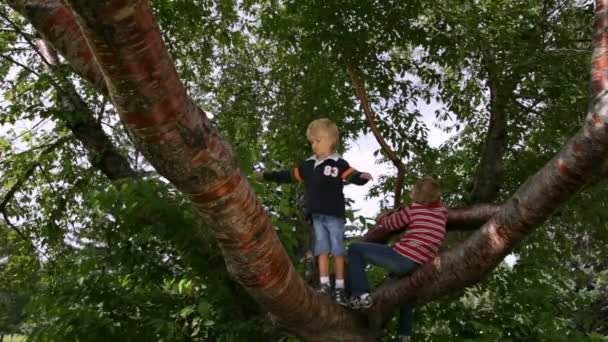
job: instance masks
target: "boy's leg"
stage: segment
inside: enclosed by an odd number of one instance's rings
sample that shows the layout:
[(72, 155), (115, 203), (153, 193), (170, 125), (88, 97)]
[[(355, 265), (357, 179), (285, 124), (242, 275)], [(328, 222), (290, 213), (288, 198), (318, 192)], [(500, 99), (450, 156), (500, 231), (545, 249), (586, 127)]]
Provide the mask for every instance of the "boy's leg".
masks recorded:
[(329, 257), (328, 253), (323, 253), (319, 254), (318, 259), (319, 271), (320, 277), (329, 279)]
[(328, 230), (329, 234), (330, 249), (331, 253), (334, 257), (335, 273), (336, 280), (344, 280), (344, 256), (345, 252), (344, 245), (344, 230), (345, 222), (344, 218), (333, 216), (328, 215), (326, 218), (326, 229)]
[(337, 303), (346, 307), (348, 304), (345, 287), (344, 272), (344, 256), (335, 256), (335, 289), (334, 295)]
[(413, 316), (412, 307), (409, 305), (405, 305), (400, 308), (399, 312), (398, 325), (398, 333), (400, 337), (408, 336), (408, 337), (412, 335), (412, 326)]
[[(401, 255), (396, 252), (389, 245), (361, 242), (357, 243), (352, 243), (349, 248), (349, 277), (352, 277), (350, 264), (355, 260), (355, 263), (360, 264), (363, 271), (367, 263), (383, 267), (396, 274), (403, 275), (410, 273), (420, 265), (408, 258)], [(405, 305), (400, 308), (398, 331), (400, 336), (411, 336), (412, 332), (412, 309), (410, 305)], [(360, 288), (365, 288), (364, 292), (360, 289), (355, 290), (355, 280), (351, 278), (351, 286), (353, 295), (359, 295), (365, 292), (369, 292), (369, 287), (366, 276), (363, 283), (362, 279), (357, 280), (365, 285)], [(352, 255), (356, 257), (351, 259)], [(354, 275), (360, 278), (360, 275)]]
[(344, 256), (345, 252), (344, 245), (344, 233), (345, 219), (337, 216), (326, 216), (326, 227), (329, 232), (330, 242), (330, 250), (334, 257), (335, 283), (335, 295), (336, 301), (342, 305), (347, 305), (344, 282)]
[(351, 248), (353, 248), (359, 253), (366, 263), (373, 264), (384, 268), (398, 275), (405, 275), (415, 269), (419, 264), (408, 258), (397, 253), (391, 246), (377, 243), (360, 242), (351, 244)]
[(319, 291), (323, 293), (329, 294), (331, 291), (329, 280), (329, 256), (328, 256), (330, 249), (329, 233), (325, 226), (325, 215), (316, 214), (312, 214), (312, 218), (315, 235), (315, 244), (314, 248), (315, 254), (318, 258), (318, 263), (320, 282)]
[(362, 309), (371, 307), (373, 304), (371, 296), (369, 292), (369, 285), (365, 268), (366, 266), (366, 262), (357, 243), (351, 243), (348, 250), (348, 256), (349, 260), (348, 267), (348, 274), (351, 293), (349, 304), (353, 309)]
[(336, 279), (344, 280), (344, 266), (345, 262), (344, 261), (344, 256), (336, 256), (334, 257), (335, 267), (335, 275)]
[(365, 271), (365, 267), (368, 263), (384, 267), (390, 271), (400, 275), (407, 274), (418, 266), (418, 264), (394, 251), (390, 246), (382, 244), (362, 242), (355, 242), (350, 244), (348, 254), (349, 261), (348, 270), (351, 287), (352, 296), (357, 296), (370, 291)]
[(323, 253), (318, 256), (319, 274), (320, 278), (319, 281), (319, 285), (318, 292), (323, 294), (330, 295), (331, 293), (331, 287), (329, 273), (329, 256), (327, 253)]
[(365, 260), (361, 254), (361, 249), (357, 246), (362, 243), (354, 242), (350, 244), (348, 251), (348, 270), (349, 282), (352, 296), (359, 296), (362, 294), (369, 292), (369, 286), (365, 269), (366, 265)]

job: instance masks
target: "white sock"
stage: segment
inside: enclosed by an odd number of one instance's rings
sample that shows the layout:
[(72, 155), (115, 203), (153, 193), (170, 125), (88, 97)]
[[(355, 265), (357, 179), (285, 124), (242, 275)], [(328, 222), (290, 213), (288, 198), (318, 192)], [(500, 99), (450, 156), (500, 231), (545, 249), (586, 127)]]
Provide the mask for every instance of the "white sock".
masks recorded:
[(344, 279), (336, 279), (335, 282), (335, 287), (337, 288), (344, 289), (345, 285), (344, 283)]
[(320, 283), (323, 284), (329, 284), (330, 280), (331, 279), (327, 276), (325, 277), (321, 276), (323, 277), (320, 277)]

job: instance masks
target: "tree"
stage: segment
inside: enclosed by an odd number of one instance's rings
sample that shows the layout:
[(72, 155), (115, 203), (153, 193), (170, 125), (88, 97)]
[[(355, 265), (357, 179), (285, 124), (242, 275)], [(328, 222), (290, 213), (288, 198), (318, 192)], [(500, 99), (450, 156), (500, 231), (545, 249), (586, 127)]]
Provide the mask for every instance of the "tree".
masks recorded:
[[(461, 244), (452, 248), (405, 280), (385, 282), (374, 294), (378, 304), (371, 310), (361, 315), (339, 307), (313, 292), (298, 275), (276, 234), (264, 209), (241, 171), (234, 151), (188, 94), (170, 58), (148, 3), (144, 1), (68, 1), (68, 6), (62, 1), (9, 1), (10, 5), (25, 16), (40, 34), (57, 49), (77, 72), (110, 97), (134, 144), (156, 170), (189, 198), (213, 231), (229, 271), (248, 293), (271, 314), (278, 325), (298, 336), (312, 340), (371, 340), (377, 335), (395, 307), (402, 302), (422, 304), (476, 283), (493, 269), (518, 243), (546, 220), (561, 205), (603, 171), (598, 165), (606, 165), (606, 114), (603, 81), (603, 22), (598, 14), (594, 39), (593, 88), (589, 113), (583, 127), (552, 160), (526, 181), (497, 211), (475, 206), (472, 210), (451, 211), (450, 222), (454, 224), (492, 218)], [(308, 42), (319, 49), (311, 48), (305, 58), (318, 58), (317, 65), (323, 65), (323, 59), (337, 51), (332, 43), (324, 45), (305, 35), (310, 31), (302, 30), (303, 36), (295, 42)], [(351, 60), (373, 64), (377, 61), (377, 50), (363, 48), (355, 44), (349, 47)], [(379, 91), (395, 90), (374, 78), (388, 69), (369, 67), (368, 83), (377, 81)], [(417, 28), (399, 26), (388, 32), (398, 37), (405, 30), (413, 37), (424, 38), (416, 35)], [(312, 5), (300, 7), (322, 13), (343, 13), (354, 9), (347, 7), (332, 11)], [(424, 8), (419, 2), (405, 7), (418, 16)], [(295, 87), (295, 102), (307, 92)], [(599, 14), (606, 4), (598, 0), (595, 11)], [(429, 67), (420, 73), (436, 80)], [(373, 39), (377, 47), (395, 38), (385, 40)], [(351, 35), (336, 41), (357, 42)], [(316, 51), (324, 52), (324, 46), (330, 46), (320, 57), (311, 57)], [(286, 9), (297, 8), (293, 3), (286, 2)], [(413, 134), (407, 138), (417, 142), (419, 135)], [(549, 109), (553, 98), (544, 99)], [(329, 41), (334, 43), (332, 32), (328, 33)], [(270, 134), (274, 133), (271, 119)], [(383, 26), (377, 32), (386, 32)]]

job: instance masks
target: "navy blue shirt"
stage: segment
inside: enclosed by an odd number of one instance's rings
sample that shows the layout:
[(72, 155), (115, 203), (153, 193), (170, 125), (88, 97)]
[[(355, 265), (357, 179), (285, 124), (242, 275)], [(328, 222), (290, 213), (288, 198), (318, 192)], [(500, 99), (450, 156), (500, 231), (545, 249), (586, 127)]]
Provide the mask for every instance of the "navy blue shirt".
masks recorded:
[(298, 167), (291, 170), (287, 170), (271, 172), (264, 172), (263, 176), (265, 180), (281, 183), (298, 182), (304, 182), (306, 203), (309, 212), (335, 216), (345, 218), (345, 200), (343, 192), (344, 181), (359, 185), (367, 183), (367, 179), (361, 178), (362, 173), (349, 166), (348, 162), (335, 152), (323, 160), (319, 160), (314, 156), (306, 160)]

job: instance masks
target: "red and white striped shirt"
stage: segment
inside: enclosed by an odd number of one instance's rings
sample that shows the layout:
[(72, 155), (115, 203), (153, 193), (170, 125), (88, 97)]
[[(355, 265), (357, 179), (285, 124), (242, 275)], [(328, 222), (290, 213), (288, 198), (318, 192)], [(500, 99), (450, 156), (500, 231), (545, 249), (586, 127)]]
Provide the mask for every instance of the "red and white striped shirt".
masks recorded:
[(385, 216), (379, 221), (379, 225), (383, 226), (390, 230), (396, 230), (406, 227), (406, 229), (400, 240), (393, 245), (393, 249), (400, 254), (420, 264), (424, 264), (430, 261), (437, 255), (446, 233), (447, 209), (440, 203), (425, 204), (425, 205), (413, 203), (398, 212)]

